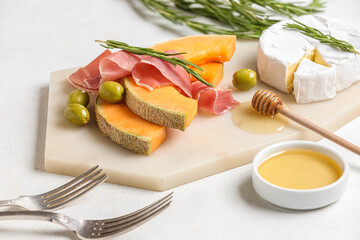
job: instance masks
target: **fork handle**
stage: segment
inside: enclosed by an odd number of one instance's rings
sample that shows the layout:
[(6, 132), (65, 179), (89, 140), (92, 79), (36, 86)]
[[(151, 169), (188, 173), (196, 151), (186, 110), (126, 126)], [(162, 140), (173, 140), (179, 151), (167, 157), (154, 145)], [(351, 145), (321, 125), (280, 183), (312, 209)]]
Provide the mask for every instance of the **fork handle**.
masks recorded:
[(48, 212), (42, 211), (3, 211), (5, 212), (0, 212), (0, 220), (39, 220), (43, 221), (54, 222), (64, 226), (74, 231), (73, 227), (71, 227), (71, 223), (73, 222), (73, 219), (63, 214), (59, 213)]
[(10, 199), (12, 200), (0, 200), (0, 207), (5, 206), (19, 206), (16, 201), (15, 199)]

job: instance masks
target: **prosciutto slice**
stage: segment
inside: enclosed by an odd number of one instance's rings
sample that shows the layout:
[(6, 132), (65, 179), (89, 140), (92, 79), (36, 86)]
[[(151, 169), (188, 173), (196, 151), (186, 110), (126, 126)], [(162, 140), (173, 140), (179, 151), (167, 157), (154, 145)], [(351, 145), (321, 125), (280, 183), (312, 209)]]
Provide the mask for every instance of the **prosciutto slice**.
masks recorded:
[(143, 59), (149, 58), (149, 56), (140, 55), (136, 55), (125, 51), (118, 51), (106, 57), (101, 60), (99, 66), (101, 77), (101, 82), (106, 81), (113, 81), (131, 75), (131, 73), (134, 67), (137, 63)]
[[(190, 79), (189, 75), (183, 67), (179, 66), (174, 66), (168, 62), (162, 60), (154, 57), (150, 57), (141, 61), (135, 65), (133, 70), (132, 75), (135, 81), (138, 85), (146, 88), (151, 91), (155, 88), (162, 87), (162, 86), (171, 85), (175, 87), (186, 96), (192, 97), (191, 90)], [(184, 58), (180, 55), (176, 55), (173, 57)], [(172, 51), (168, 51), (168, 53), (175, 53)]]
[(99, 69), (99, 64), (102, 59), (106, 57), (111, 55), (112, 53), (111, 51), (107, 49), (101, 54), (86, 66), (78, 69), (77, 71), (68, 77), (69, 82), (77, 88), (80, 89), (91, 92), (93, 92), (97, 91), (101, 77), (101, 75)]
[[(206, 85), (198, 81), (191, 83), (189, 75), (183, 67), (179, 66), (175, 66), (158, 58), (147, 56), (137, 55), (124, 51), (119, 51), (112, 54), (110, 50), (106, 50), (85, 67), (81, 68), (71, 75), (68, 79), (76, 88), (82, 89), (91, 92), (96, 93), (99, 87), (101, 82), (115, 80), (131, 75), (139, 86), (145, 87), (151, 91), (155, 88), (171, 85), (178, 89), (184, 95), (197, 100), (199, 107), (213, 114), (223, 114), (239, 104), (232, 96), (230, 90), (217, 90)], [(176, 55), (177, 58), (184, 58), (180, 55)]]
[(198, 81), (196, 81), (191, 84), (193, 98), (198, 100), (198, 104), (199, 108), (203, 109), (209, 112), (217, 115), (226, 113), (227, 112), (239, 104), (239, 102), (234, 99), (231, 94), (231, 90), (217, 90), (206, 85)]

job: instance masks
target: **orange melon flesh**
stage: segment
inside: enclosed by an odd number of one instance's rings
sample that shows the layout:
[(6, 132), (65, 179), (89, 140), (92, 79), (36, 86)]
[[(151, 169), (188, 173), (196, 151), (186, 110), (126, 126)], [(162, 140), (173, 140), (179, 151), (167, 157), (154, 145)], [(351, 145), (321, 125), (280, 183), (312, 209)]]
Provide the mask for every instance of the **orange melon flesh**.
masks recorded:
[[(212, 84), (215, 86), (217, 86), (222, 79), (223, 77), (223, 63), (215, 62), (209, 62), (211, 63), (206, 63), (198, 66), (204, 70), (202, 71), (198, 70), (200, 69), (194, 68), (193, 69), (193, 70), (199, 73), (203, 79)], [(192, 82), (197, 81), (197, 79), (191, 75), (191, 80)]]
[[(105, 135), (109, 136), (111, 140), (116, 142), (133, 151), (145, 154), (149, 154), (159, 147), (166, 138), (166, 134), (165, 127), (148, 122), (135, 114), (127, 107), (125, 103), (114, 104), (98, 99), (96, 105), (96, 111), (99, 127)], [(120, 135), (124, 135), (122, 139), (113, 139)], [(101, 120), (105, 121), (108, 124), (100, 123)]]
[(228, 35), (200, 35), (198, 36), (189, 36), (170, 40), (161, 43), (155, 44), (152, 48), (159, 51), (164, 51), (173, 50), (181, 52), (187, 52), (183, 55), (186, 60), (198, 65), (210, 62), (225, 62), (230, 60), (233, 55), (235, 51), (236, 45), (236, 36)]
[(133, 112), (143, 118), (153, 123), (164, 126), (184, 130), (188, 127), (197, 114), (197, 101), (193, 99), (186, 97), (180, 93), (172, 86), (167, 86), (156, 88), (152, 91), (146, 89), (137, 85), (132, 78), (129, 77), (125, 79), (126, 99), (126, 103)]

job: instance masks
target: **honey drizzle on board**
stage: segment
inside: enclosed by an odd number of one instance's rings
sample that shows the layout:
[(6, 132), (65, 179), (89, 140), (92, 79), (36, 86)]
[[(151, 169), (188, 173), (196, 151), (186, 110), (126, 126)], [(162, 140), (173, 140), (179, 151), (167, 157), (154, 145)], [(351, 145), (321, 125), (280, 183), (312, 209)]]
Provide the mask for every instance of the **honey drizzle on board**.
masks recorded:
[(284, 116), (277, 114), (274, 116), (266, 116), (259, 113), (255, 111), (251, 105), (251, 102), (240, 103), (242, 104), (232, 110), (232, 119), (235, 124), (240, 128), (248, 132), (255, 133), (264, 134), (280, 132), (285, 129), (285, 127), (289, 124), (290, 120)]
[(266, 159), (264, 161), (257, 169), (261, 177), (262, 177), (267, 181), (278, 186), (291, 189), (312, 189), (326, 186), (334, 182), (341, 177), (343, 171), (338, 163), (327, 155), (308, 149), (289, 149), (271, 155)]

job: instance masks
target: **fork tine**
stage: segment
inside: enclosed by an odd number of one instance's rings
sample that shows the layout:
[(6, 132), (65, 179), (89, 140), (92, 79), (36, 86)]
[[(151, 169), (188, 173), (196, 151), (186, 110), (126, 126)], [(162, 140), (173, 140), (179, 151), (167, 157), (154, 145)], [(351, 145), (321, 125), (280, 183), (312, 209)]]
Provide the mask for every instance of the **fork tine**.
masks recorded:
[(121, 220), (129, 218), (143, 212), (144, 211), (149, 209), (157, 205), (161, 205), (161, 203), (167, 201), (168, 198), (169, 200), (172, 198), (173, 192), (170, 193), (162, 198), (140, 209), (131, 213), (124, 215), (120, 217), (110, 219), (102, 220), (103, 223), (108, 224), (112, 223), (113, 222), (117, 222)]
[(69, 186), (70, 186), (78, 181), (84, 177), (91, 173), (99, 167), (98, 165), (96, 166), (81, 174), (81, 175), (65, 184), (57, 188), (50, 191), (44, 193), (39, 195), (43, 195), (43, 197), (47, 197), (56, 193)]
[(157, 208), (152, 211), (142, 215), (125, 224), (121, 225), (114, 229), (108, 231), (102, 232), (100, 232), (100, 237), (104, 238), (108, 237), (125, 233), (143, 224), (162, 212), (163, 211), (170, 206), (171, 200), (164, 205), (161, 206)]
[(101, 221), (101, 227), (104, 232), (111, 231), (120, 227), (121, 226), (125, 226), (131, 222), (137, 219), (141, 218), (146, 215), (151, 213), (151, 212), (155, 211), (165, 205), (171, 202), (172, 196), (169, 197), (160, 202), (158, 200), (157, 204), (140, 212), (136, 211), (139, 213), (131, 215), (130, 217), (124, 218), (119, 218), (115, 221), (112, 219), (109, 220), (111, 221)]
[(102, 174), (102, 175), (80, 188), (70, 194), (68, 194), (54, 201), (48, 203), (48, 208), (51, 209), (59, 208), (63, 206), (69, 202), (74, 200), (78, 198), (96, 186), (101, 183), (105, 181), (108, 177), (106, 174)]
[(45, 199), (45, 203), (53, 201), (62, 196), (81, 186), (90, 180), (95, 177), (99, 174), (101, 173), (102, 169), (100, 169), (95, 172), (87, 176), (83, 177), (84, 178), (80, 181), (79, 181), (71, 186), (68, 187), (55, 194), (55, 195), (53, 194), (47, 197), (41, 197)]

